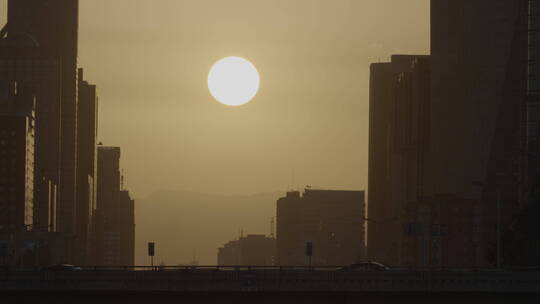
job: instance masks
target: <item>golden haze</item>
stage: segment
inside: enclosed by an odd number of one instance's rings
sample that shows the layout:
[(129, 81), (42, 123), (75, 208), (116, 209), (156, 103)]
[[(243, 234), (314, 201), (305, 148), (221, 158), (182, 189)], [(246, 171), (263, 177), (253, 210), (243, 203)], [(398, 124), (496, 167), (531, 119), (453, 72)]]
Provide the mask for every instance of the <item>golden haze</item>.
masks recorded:
[[(99, 142), (122, 147), (122, 165), (126, 172), (126, 184), (140, 202), (156, 191), (169, 189), (222, 194), (247, 194), (285, 190), (292, 182), (293, 170), (296, 185), (314, 185), (339, 189), (365, 189), (367, 181), (368, 107), (369, 63), (388, 59), (391, 54), (429, 54), (429, 0), (229, 0), (80, 0), (79, 61), (89, 81), (98, 85), (99, 99)], [(206, 78), (212, 64), (225, 56), (241, 56), (253, 62), (264, 79), (259, 93), (250, 104), (232, 109), (216, 103), (208, 92)], [(215, 252), (199, 252), (202, 263), (214, 263)], [(138, 214), (138, 230), (149, 220)], [(188, 260), (192, 253), (191, 246), (179, 259)], [(1, 0), (1, 17), (5, 19), (5, 0)], [(223, 237), (223, 243), (235, 236)]]

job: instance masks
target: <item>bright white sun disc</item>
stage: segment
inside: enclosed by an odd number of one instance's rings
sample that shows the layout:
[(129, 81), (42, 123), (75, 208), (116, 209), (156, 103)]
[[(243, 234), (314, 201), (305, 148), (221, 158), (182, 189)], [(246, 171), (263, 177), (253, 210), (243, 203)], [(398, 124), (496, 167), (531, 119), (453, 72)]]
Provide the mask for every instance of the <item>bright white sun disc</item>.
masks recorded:
[(254, 65), (249, 61), (240, 57), (226, 57), (216, 62), (212, 67), (208, 76), (208, 87), (211, 94), (216, 100), (223, 104), (230, 106), (239, 106), (247, 103), (253, 99), (257, 93), (260, 85), (260, 77), (258, 72)]

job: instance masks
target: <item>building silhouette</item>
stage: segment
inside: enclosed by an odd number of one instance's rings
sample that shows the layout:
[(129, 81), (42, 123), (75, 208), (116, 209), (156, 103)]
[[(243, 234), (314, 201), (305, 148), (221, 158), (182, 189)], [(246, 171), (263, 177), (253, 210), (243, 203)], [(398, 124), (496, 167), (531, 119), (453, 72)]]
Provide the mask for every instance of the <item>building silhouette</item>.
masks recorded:
[(127, 190), (120, 191), (119, 204), (118, 229), (120, 236), (120, 264), (125, 265), (134, 265), (135, 261), (135, 201), (131, 197)]
[[(60, 73), (60, 132), (60, 180), (58, 186), (58, 195), (56, 224), (58, 231), (73, 235), (76, 233), (76, 180), (77, 132), (77, 64), (78, 36), (78, 0), (8, 0), (8, 21), (6, 26), (7, 36), (26, 36), (28, 40), (32, 40), (39, 49), (39, 54), (58, 60)], [(42, 145), (47, 145), (46, 139), (43, 139)]]
[[(368, 242), (370, 258), (397, 265), (472, 266), (483, 266), (499, 264), (498, 253), (501, 249), (501, 232), (510, 228), (516, 214), (522, 206), (537, 196), (540, 172), (540, 110), (537, 104), (540, 94), (540, 76), (536, 67), (540, 61), (540, 49), (535, 46), (539, 36), (537, 29), (540, 4), (530, 0), (507, 1), (464, 1), (431, 0), (431, 56), (429, 64), (419, 57), (402, 66), (393, 56), (391, 63), (373, 64), (371, 68), (370, 103), (369, 210), (369, 233)], [(415, 250), (420, 237), (429, 241), (421, 256)], [(447, 234), (432, 236), (442, 225), (447, 229)]]
[(481, 212), (478, 221), (482, 234), (478, 251), (478, 265), (495, 265), (497, 247), (501, 245), (497, 236), (500, 231), (509, 228), (518, 209), (537, 193), (539, 177), (538, 151), (540, 119), (537, 105), (539, 83), (537, 68), (540, 50), (536, 47), (539, 5), (534, 1), (523, 0), (513, 1), (455, 1), (431, 0), (432, 100), (430, 114), (430, 145), (427, 154), (425, 196), (454, 195), (457, 201), (475, 200), (480, 204)]
[(83, 69), (79, 69), (78, 78), (78, 99), (77, 132), (77, 235), (77, 249), (78, 253), (77, 260), (78, 264), (83, 264), (87, 263), (91, 260), (90, 251), (91, 244), (92, 220), (93, 213), (96, 207), (97, 175), (97, 144), (96, 140), (97, 132), (97, 103), (96, 86), (90, 84), (84, 80)]
[[(114, 245), (106, 247), (110, 252), (115, 245), (119, 248), (114, 255), (115, 263), (132, 264), (134, 245), (134, 204), (127, 191), (121, 192), (119, 178), (114, 192), (109, 184), (98, 184), (96, 139), (97, 135), (97, 105), (96, 86), (85, 81), (82, 69), (77, 69), (78, 33), (78, 0), (8, 0), (8, 23), (0, 30), (0, 82), (16, 83), (18, 91), (35, 96), (35, 153), (33, 168), (33, 200), (32, 224), (28, 224), (28, 231), (10, 246), (17, 248), (26, 242), (36, 244), (33, 255), (48, 256), (42, 263), (57, 262), (79, 264), (104, 262), (103, 254), (95, 248), (103, 245), (104, 238)], [(96, 217), (98, 190), (101, 185), (106, 198), (102, 204), (101, 215)], [(96, 227), (96, 223), (114, 223), (114, 229), (104, 228), (106, 224)], [(47, 248), (48, 255), (38, 251), (40, 247)]]
[(7, 239), (17, 233), (22, 233), (32, 228), (34, 209), (34, 147), (35, 125), (35, 97), (30, 94), (17, 90), (17, 82), (0, 82), (0, 233)]
[(35, 208), (34, 221), (34, 226), (51, 231), (56, 231), (56, 217), (57, 192), (60, 179), (60, 131), (61, 95), (61, 60), (59, 56), (47, 54), (43, 52), (34, 38), (27, 33), (15, 32), (8, 32), (7, 24), (2, 31), (0, 42), (0, 81), (9, 82), (17, 82), (18, 89), (30, 92), (36, 96), (36, 104), (35, 155), (35, 167), (34, 204)]
[(241, 256), (239, 244), (239, 240), (234, 240), (228, 242), (218, 249), (217, 258), (217, 264), (221, 266), (228, 265), (241, 265)]
[[(0, 81), (0, 246), (3, 250), (2, 259), (4, 264), (14, 265), (18, 267), (34, 267), (54, 262), (63, 262), (65, 257), (64, 253), (66, 246), (65, 238), (53, 233), (48, 232), (54, 225), (41, 227), (36, 220), (36, 215), (40, 213), (46, 213), (49, 219), (54, 220), (54, 204), (35, 206), (35, 185), (40, 185), (35, 179), (35, 165), (34, 161), (36, 128), (35, 119), (36, 98), (31, 91), (15, 82)], [(50, 182), (48, 192), (52, 196), (47, 199), (54, 201), (55, 190)], [(47, 205), (49, 209), (39, 210)]]
[(425, 155), (429, 141), (430, 72), (430, 56), (404, 55), (393, 55), (390, 62), (372, 64), (370, 68), (370, 120), (369, 129), (368, 214), (368, 255), (370, 259), (391, 265), (402, 265), (403, 226), (408, 203), (418, 201), (423, 195)]
[(96, 239), (95, 243), (96, 255), (96, 260), (94, 264), (101, 265), (120, 265), (120, 237), (115, 228), (117, 213), (117, 203), (119, 199), (120, 189), (120, 148), (116, 147), (106, 147), (98, 146), (98, 172), (96, 206), (95, 219)]
[(228, 242), (222, 247), (218, 249), (218, 265), (233, 266), (233, 265), (248, 266), (270, 266), (274, 265), (276, 249), (276, 239), (262, 234), (248, 234), (247, 236), (243, 236), (236, 240)]
[(121, 265), (126, 266), (133, 265), (134, 261), (134, 202), (130, 197), (128, 192), (123, 190), (121, 186), (120, 159), (121, 151), (119, 147), (110, 147), (98, 146), (97, 187), (97, 203), (94, 217), (95, 233), (95, 259), (94, 263), (98, 265)]
[(345, 191), (305, 189), (303, 196), (297, 191), (288, 192), (285, 197), (281, 198), (277, 201), (276, 234), (277, 257), (275, 262), (279, 265), (305, 265), (309, 262), (306, 256), (306, 243), (311, 241), (313, 248), (313, 254), (311, 258), (312, 265), (346, 265), (354, 263), (363, 259), (365, 254), (365, 229), (364, 224), (365, 212), (364, 191)]

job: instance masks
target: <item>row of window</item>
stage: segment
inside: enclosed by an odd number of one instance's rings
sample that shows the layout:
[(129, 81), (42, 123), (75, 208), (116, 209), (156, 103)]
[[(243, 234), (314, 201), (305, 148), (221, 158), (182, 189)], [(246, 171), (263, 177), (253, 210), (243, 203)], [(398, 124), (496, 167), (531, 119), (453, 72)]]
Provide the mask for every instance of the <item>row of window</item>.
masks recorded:
[(4, 137), (8, 136), (8, 135), (13, 137), (17, 135), (16, 131), (12, 130), (9, 131), (4, 129), (0, 131), (0, 136)]
[(18, 143), (19, 142), (14, 140), (12, 141), (4, 139), (0, 139), (0, 147), (12, 146), (16, 146)]

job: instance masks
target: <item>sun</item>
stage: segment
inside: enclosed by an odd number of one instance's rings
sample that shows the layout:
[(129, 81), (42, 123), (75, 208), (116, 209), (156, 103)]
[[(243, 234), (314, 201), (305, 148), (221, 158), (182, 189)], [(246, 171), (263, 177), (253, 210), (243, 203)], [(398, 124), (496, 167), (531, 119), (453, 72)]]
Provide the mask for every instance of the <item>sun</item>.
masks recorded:
[(249, 61), (243, 58), (231, 56), (223, 58), (215, 63), (210, 70), (208, 77), (208, 87), (211, 94), (216, 100), (225, 105), (232, 106), (238, 106), (243, 105), (251, 101), (256, 95), (259, 89), (260, 83), (260, 76), (255, 66)]

